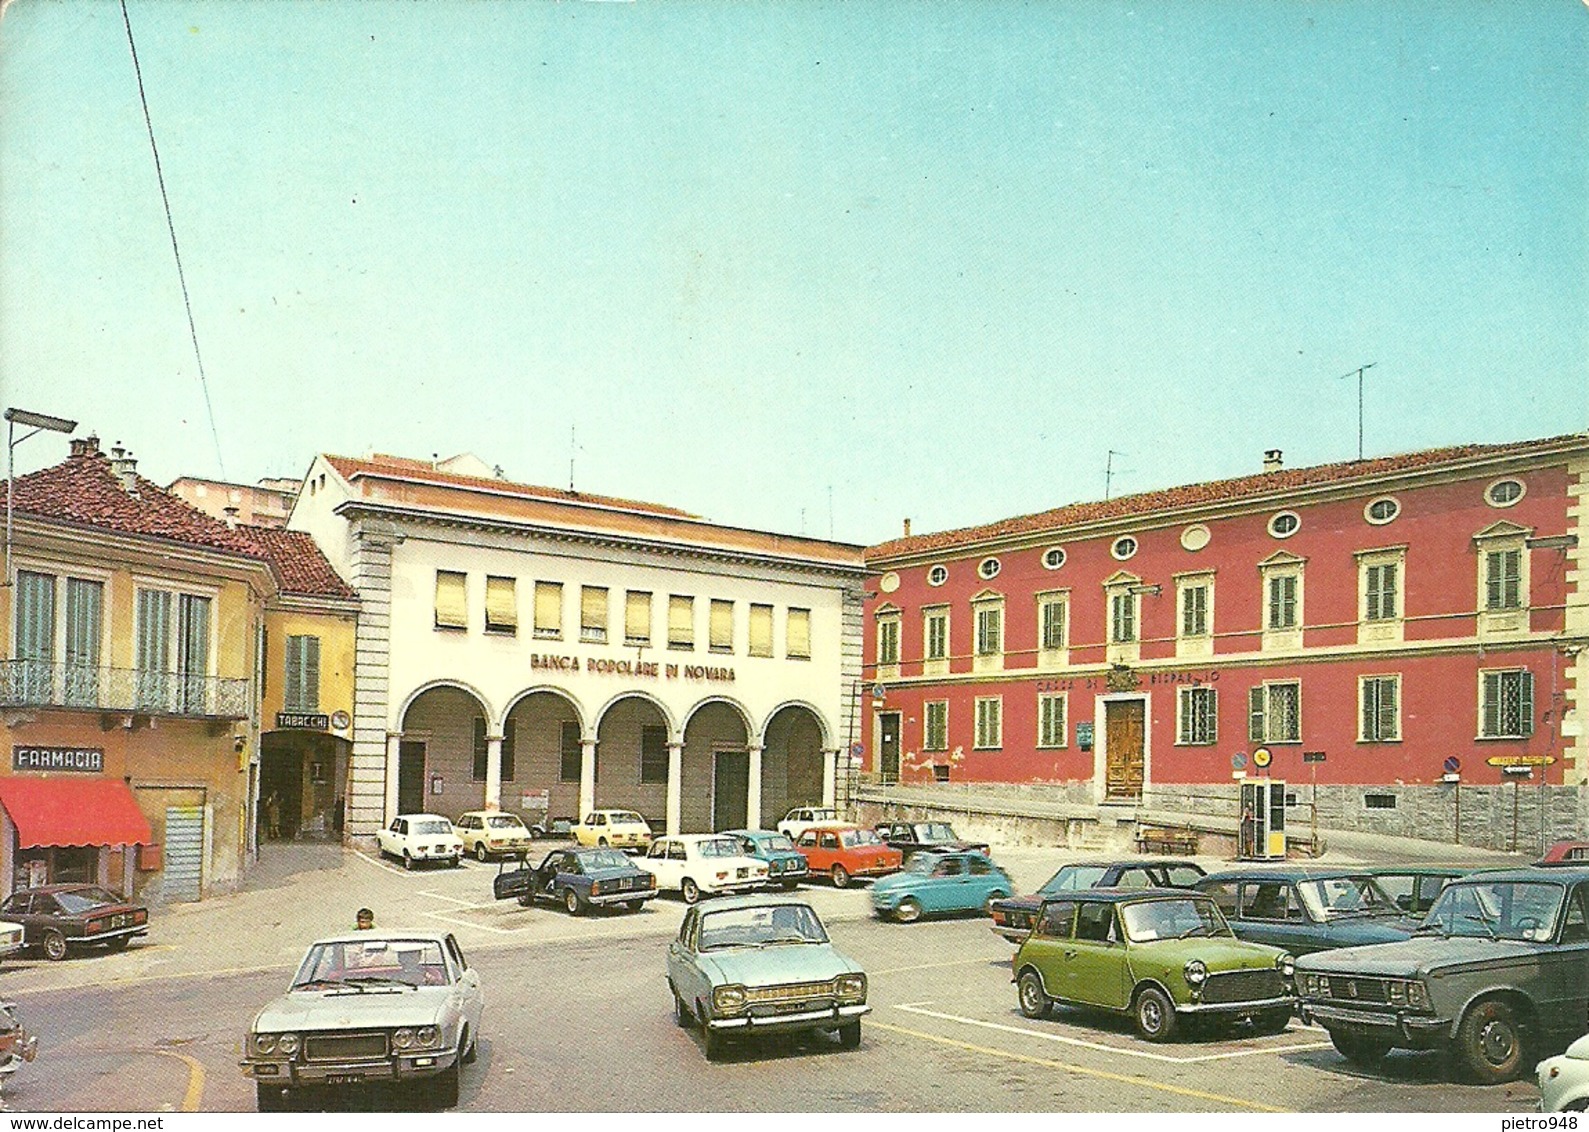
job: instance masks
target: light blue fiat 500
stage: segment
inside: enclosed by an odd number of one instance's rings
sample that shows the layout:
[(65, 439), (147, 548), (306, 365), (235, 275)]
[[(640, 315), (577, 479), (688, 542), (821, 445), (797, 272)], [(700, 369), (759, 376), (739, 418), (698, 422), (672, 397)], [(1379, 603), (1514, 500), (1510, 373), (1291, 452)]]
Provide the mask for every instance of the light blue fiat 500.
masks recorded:
[(908, 923), (918, 920), (925, 914), (988, 912), (993, 901), (1010, 896), (1015, 891), (1010, 877), (983, 852), (922, 852), (913, 855), (903, 870), (875, 881), (871, 893), (874, 913)]

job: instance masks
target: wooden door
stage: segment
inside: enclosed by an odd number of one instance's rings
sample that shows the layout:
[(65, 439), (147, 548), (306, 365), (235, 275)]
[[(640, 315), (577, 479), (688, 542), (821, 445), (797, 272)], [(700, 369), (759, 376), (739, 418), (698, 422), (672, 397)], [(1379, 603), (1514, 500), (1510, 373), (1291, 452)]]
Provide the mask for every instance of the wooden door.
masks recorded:
[(879, 713), (880, 733), (880, 756), (879, 769), (881, 781), (886, 784), (898, 782), (900, 774), (900, 745), (901, 722), (900, 714), (896, 712)]
[(737, 829), (746, 826), (748, 812), (749, 769), (748, 751), (716, 751), (714, 755), (713, 806), (713, 830)]
[(425, 807), (425, 778), (426, 744), (418, 741), (401, 741), (399, 748), (398, 787), (398, 813), (403, 814), (423, 812)]
[(1106, 798), (1113, 800), (1139, 800), (1142, 794), (1145, 754), (1145, 706), (1142, 700), (1106, 702)]

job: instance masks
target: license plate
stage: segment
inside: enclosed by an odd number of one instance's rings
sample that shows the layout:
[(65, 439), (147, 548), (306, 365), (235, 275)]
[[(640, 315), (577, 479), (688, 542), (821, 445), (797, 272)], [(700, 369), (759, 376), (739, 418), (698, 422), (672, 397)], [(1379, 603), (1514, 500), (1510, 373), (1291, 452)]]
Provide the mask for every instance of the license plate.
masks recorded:
[(362, 1082), (363, 1078), (362, 1074), (353, 1073), (351, 1074), (335, 1074), (329, 1075), (325, 1078), (327, 1085), (339, 1085), (354, 1084)]

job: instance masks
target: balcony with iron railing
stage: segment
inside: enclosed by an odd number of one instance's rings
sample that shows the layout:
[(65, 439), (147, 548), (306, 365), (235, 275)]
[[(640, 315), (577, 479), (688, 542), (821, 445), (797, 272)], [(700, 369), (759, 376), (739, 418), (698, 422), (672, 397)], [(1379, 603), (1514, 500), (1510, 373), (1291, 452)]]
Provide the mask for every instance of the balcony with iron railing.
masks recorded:
[(249, 679), (199, 676), (169, 671), (130, 669), (15, 659), (0, 661), (0, 707), (54, 708), (214, 719), (245, 719), (250, 715)]

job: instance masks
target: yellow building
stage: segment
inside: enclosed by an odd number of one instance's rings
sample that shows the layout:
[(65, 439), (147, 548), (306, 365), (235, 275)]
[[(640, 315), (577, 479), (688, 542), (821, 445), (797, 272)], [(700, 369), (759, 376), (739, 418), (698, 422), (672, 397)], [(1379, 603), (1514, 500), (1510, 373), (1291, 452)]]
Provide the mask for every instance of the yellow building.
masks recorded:
[(135, 461), (118, 450), (107, 457), (92, 438), (72, 441), (68, 460), (14, 481), (15, 524), (0, 592), (0, 617), (9, 630), (0, 641), (0, 891), (70, 880), (96, 881), (149, 900), (184, 900), (237, 886), (253, 854), (259, 782), (261, 653), (267, 637), (266, 616), (293, 616), (295, 555), (278, 564), (267, 535), (212, 519), (136, 473)]

